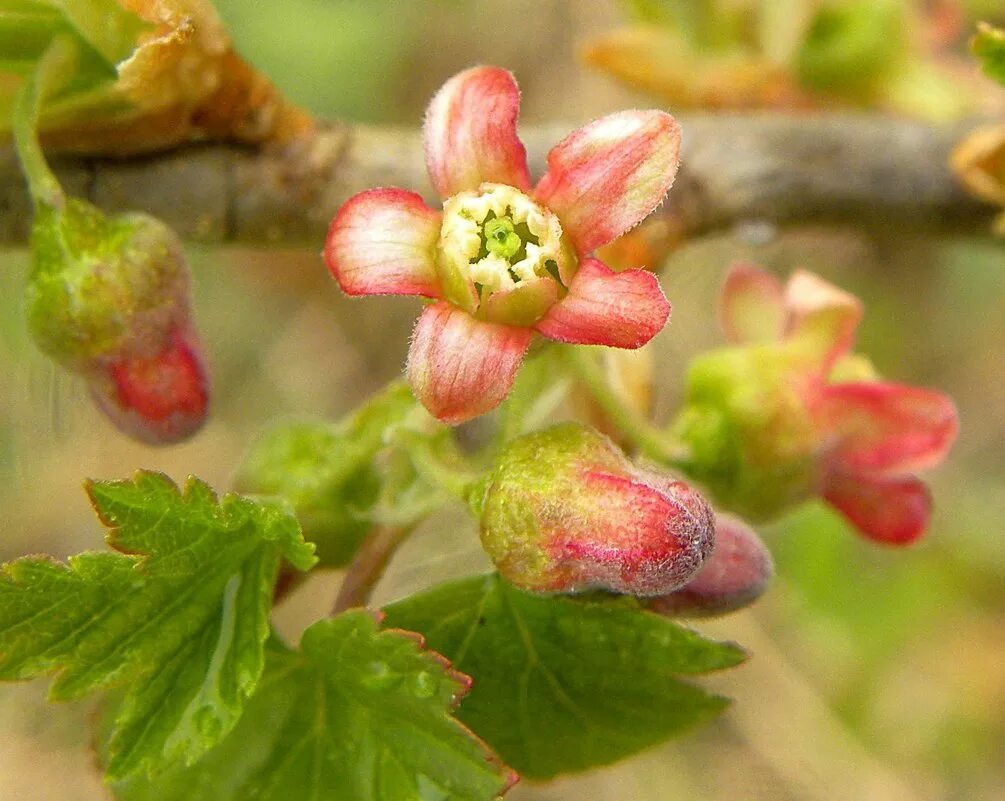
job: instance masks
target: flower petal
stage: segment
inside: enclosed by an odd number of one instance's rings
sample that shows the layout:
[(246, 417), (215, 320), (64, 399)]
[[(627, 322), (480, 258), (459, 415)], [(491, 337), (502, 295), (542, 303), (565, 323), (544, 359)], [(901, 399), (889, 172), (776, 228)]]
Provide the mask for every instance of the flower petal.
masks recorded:
[(621, 235), (639, 223), (655, 209), (672, 185), (679, 164), (680, 130), (675, 120), (665, 112), (649, 110), (620, 112), (603, 117), (573, 132), (551, 150), (548, 156), (548, 170), (535, 189), (535, 199), (556, 213), (580, 254), (587, 253)]
[(427, 207), (418, 194), (400, 188), (381, 188), (362, 192), (349, 199), (339, 210), (330, 226), (324, 252), (325, 261), (344, 292), (349, 295), (402, 294), (438, 297), (440, 293), (434, 258), (434, 248), (439, 237), (441, 214)]
[(898, 545), (912, 543), (923, 534), (931, 513), (931, 499), (926, 486), (914, 476), (892, 479), (876, 479), (836, 472), (828, 480), (823, 493), (825, 499), (836, 508), (866, 537), (879, 542)]
[(477, 321), (463, 310), (441, 301), (426, 307), (417, 322), (413, 335), (406, 368), (408, 379), (418, 399), (437, 419), (450, 424), (458, 424), (488, 412), (499, 404), (509, 392), (521, 362), (533, 336), (533, 330)]
[(597, 259), (585, 259), (572, 281), (567, 296), (553, 306), (535, 327), (544, 336), (559, 341), (574, 344), (604, 345), (632, 349), (646, 345), (663, 327), (670, 316), (670, 305), (654, 275), (644, 270), (631, 270), (615, 273)]
[(785, 304), (788, 311), (787, 334), (789, 339), (802, 345), (810, 356), (826, 372), (839, 357), (850, 349), (863, 312), (860, 300), (808, 271), (798, 270), (790, 278), (785, 289)]
[(823, 386), (813, 408), (815, 424), (825, 432), (824, 436), (833, 440), (835, 449), (830, 456), (841, 470), (852, 472), (910, 472), (935, 465), (942, 461), (955, 439), (958, 428), (957, 412), (952, 400), (944, 394), (926, 389), (888, 382), (860, 382)]
[(434, 96), (427, 110), (423, 134), (427, 168), (432, 183), (444, 200), (464, 190), (475, 190), (483, 182), (507, 184), (526, 192), (530, 187), (525, 148), (517, 136), (517, 120), (519, 113), (519, 89), (511, 73), (498, 67), (480, 66), (462, 72), (449, 79)]
[(720, 326), (729, 341), (735, 343), (770, 342), (780, 339), (784, 332), (786, 314), (782, 285), (772, 274), (751, 264), (738, 264), (732, 267), (726, 278), (719, 296), (718, 314)]

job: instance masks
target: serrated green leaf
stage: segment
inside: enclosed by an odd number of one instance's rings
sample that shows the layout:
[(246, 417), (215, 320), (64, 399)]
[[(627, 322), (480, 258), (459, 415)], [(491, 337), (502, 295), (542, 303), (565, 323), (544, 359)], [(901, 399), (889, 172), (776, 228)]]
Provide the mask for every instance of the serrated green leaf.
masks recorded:
[(144, 769), (153, 770), (176, 760), (194, 761), (231, 729), (256, 685), (263, 667), (273, 584), (281, 555), (301, 570), (313, 565), (312, 547), (303, 541), (296, 519), (283, 503), (259, 503), (231, 494), (219, 501), (207, 485), (193, 477), (182, 492), (164, 475), (140, 471), (132, 481), (90, 482), (87, 488), (100, 519), (112, 529), (106, 541), (122, 553), (84, 553), (69, 559), (67, 566), (36, 556), (6, 564), (0, 578), (0, 680), (19, 680), (56, 672), (50, 696), (64, 700), (129, 682), (111, 743), (109, 775), (122, 776)]
[(745, 659), (743, 650), (732, 644), (714, 642), (657, 615), (642, 611), (634, 600), (602, 597), (542, 596), (518, 590), (493, 574), (446, 584), (386, 607), (386, 624), (423, 633), (429, 646), (443, 654), (474, 680), (473, 690), (458, 709), (458, 717), (488, 742), (518, 773), (538, 780), (609, 763), (661, 741), (718, 713), (728, 702), (678, 678), (679, 674), (696, 674), (733, 666)]
[(304, 634), (301, 654), (273, 647), (260, 686), (231, 735), (195, 766), (171, 772), (151, 782), (140, 777), (114, 785), (115, 796), (123, 801), (300, 801), (307, 798), (334, 801), (487, 801), (504, 793), (514, 778), (492, 753), (449, 714), (468, 686), (468, 679), (452, 670), (440, 656), (422, 648), (420, 639), (406, 632), (379, 630), (374, 614), (359, 609), (315, 624)]
[(983, 71), (990, 77), (999, 83), (1005, 85), (1005, 30), (998, 28), (986, 23), (979, 23), (977, 32), (972, 40), (971, 47), (972, 51), (981, 62)]

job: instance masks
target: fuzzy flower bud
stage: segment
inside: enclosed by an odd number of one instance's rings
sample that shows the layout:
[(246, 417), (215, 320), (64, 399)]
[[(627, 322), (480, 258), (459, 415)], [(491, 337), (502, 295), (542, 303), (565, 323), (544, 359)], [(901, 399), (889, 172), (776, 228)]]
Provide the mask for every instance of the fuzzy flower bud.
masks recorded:
[(63, 209), (41, 206), (32, 231), (33, 270), (25, 293), (28, 326), (39, 347), (63, 366), (84, 376), (100, 408), (126, 433), (150, 444), (175, 442), (193, 434), (204, 422), (208, 404), (207, 380), (189, 314), (188, 299), (189, 275), (180, 240), (171, 229), (149, 215), (135, 213), (107, 216), (85, 201), (70, 198)]
[(642, 596), (664, 595), (685, 584), (699, 569), (712, 548), (715, 532), (713, 515), (706, 501), (691, 487), (665, 474), (636, 467), (604, 436), (578, 424), (567, 423), (511, 441), (487, 478), (480, 498), (482, 544), (503, 576), (516, 586), (537, 592), (570, 592), (599, 589)]
[(714, 549), (697, 574), (681, 588), (667, 595), (647, 599), (646, 606), (652, 611), (669, 616), (702, 617), (722, 615), (750, 605), (762, 595), (773, 575), (774, 569), (770, 553), (754, 531), (739, 519), (728, 515), (716, 514), (716, 540)]

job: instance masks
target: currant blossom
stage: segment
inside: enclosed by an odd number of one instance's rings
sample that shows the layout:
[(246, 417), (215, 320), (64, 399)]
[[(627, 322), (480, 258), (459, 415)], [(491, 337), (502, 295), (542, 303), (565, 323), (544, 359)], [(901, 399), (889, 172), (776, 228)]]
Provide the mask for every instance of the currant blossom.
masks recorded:
[(440, 420), (454, 425), (491, 410), (505, 398), (535, 333), (566, 343), (638, 348), (650, 340), (667, 321), (671, 309), (653, 274), (637, 268), (617, 273), (590, 254), (627, 231), (653, 211), (669, 189), (677, 172), (680, 132), (674, 119), (662, 111), (626, 111), (608, 115), (573, 132), (550, 151), (545, 175), (532, 188), (524, 147), (516, 134), (520, 92), (510, 72), (483, 65), (453, 76), (435, 95), (427, 111), (423, 133), (427, 167), (432, 184), (443, 200), (442, 212), (429, 208), (418, 194), (399, 188), (372, 189), (348, 199), (332, 221), (325, 248), (325, 261), (344, 292), (350, 295), (393, 294), (418, 295), (433, 299), (418, 317), (405, 370), (417, 398)]
[(712, 510), (696, 490), (666, 474), (632, 464), (618, 447), (601, 434), (578, 423), (565, 423), (509, 441), (482, 486), (476, 491), (473, 505), (479, 513), (482, 544), (503, 577), (521, 588), (542, 592), (574, 592), (599, 588), (639, 596), (656, 596), (669, 593), (687, 583), (701, 567), (716, 541)]
[(850, 351), (863, 310), (860, 300), (806, 271), (797, 271), (784, 286), (771, 274), (750, 265), (739, 265), (728, 274), (720, 299), (720, 321), (727, 338), (738, 346), (708, 353), (694, 363), (689, 373), (687, 405), (675, 425), (677, 436), (687, 445), (703, 479), (735, 507), (749, 514), (774, 514), (788, 504), (818, 493), (867, 537), (885, 543), (906, 544), (922, 535), (931, 514), (930, 493), (913, 472), (939, 464), (951, 447), (959, 427), (952, 399), (936, 391), (880, 380), (868, 359)]

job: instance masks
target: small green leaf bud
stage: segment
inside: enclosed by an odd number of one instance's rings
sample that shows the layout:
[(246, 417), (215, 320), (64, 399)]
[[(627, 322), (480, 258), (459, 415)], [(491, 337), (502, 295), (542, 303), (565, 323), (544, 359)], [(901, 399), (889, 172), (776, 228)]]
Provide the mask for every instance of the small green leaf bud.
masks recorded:
[(238, 492), (283, 496), (293, 505), (306, 539), (315, 543), (321, 564), (341, 567), (349, 561), (371, 525), (365, 513), (376, 501), (380, 486), (379, 478), (372, 463), (333, 424), (318, 422), (298, 422), (278, 425), (266, 432), (252, 447), (242, 465), (234, 486)]
[(714, 518), (708, 505), (694, 489), (664, 473), (638, 468), (606, 437), (579, 424), (567, 423), (513, 440), (505, 447), (484, 485), (480, 519), (482, 544), (503, 576), (515, 585), (532, 591), (565, 592), (599, 589), (642, 596), (663, 595), (685, 584), (702, 565), (714, 542)]

